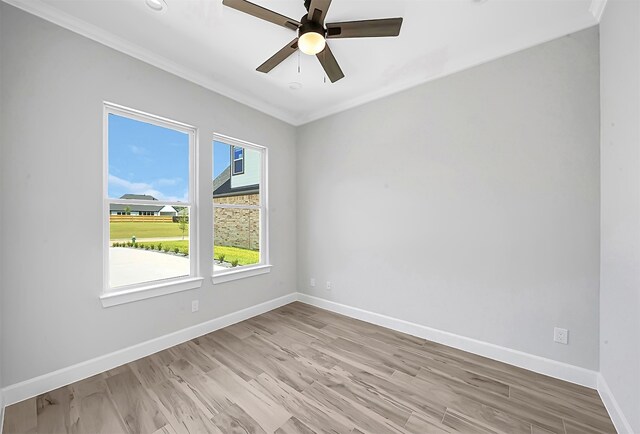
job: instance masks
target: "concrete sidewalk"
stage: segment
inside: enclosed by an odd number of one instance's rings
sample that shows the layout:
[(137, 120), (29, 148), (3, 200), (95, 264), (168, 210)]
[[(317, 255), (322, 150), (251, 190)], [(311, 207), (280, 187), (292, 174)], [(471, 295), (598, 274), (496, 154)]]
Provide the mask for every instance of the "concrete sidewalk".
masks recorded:
[[(136, 238), (136, 242), (152, 242), (173, 241), (182, 241), (182, 240), (186, 241), (190, 240), (188, 236), (183, 237), (179, 236), (177, 237), (165, 237), (143, 238)], [(131, 238), (121, 238), (119, 239), (114, 239), (110, 240), (110, 246), (114, 242), (131, 242)]]

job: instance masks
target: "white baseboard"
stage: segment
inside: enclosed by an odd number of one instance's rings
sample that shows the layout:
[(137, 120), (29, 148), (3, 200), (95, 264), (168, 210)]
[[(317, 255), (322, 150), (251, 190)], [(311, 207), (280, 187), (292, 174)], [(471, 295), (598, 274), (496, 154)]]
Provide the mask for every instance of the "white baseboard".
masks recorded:
[(634, 432), (630, 424), (624, 415), (608, 385), (603, 376), (599, 373), (597, 377), (597, 389), (599, 394), (616, 429), (619, 434), (633, 434)]
[(0, 390), (0, 431), (2, 431), (4, 419), (5, 406), (3, 394), (3, 390), (1, 388)]
[(0, 391), (7, 406), (97, 374), (163, 350), (200, 336), (261, 314), (297, 300), (297, 293), (292, 293), (287, 295), (258, 304), (166, 335), (108, 354), (6, 387)]
[(305, 294), (298, 292), (298, 301), (391, 329), (422, 338), (465, 351), (566, 381), (595, 389), (597, 385), (597, 372), (583, 368), (516, 350), (466, 337), (361, 309)]

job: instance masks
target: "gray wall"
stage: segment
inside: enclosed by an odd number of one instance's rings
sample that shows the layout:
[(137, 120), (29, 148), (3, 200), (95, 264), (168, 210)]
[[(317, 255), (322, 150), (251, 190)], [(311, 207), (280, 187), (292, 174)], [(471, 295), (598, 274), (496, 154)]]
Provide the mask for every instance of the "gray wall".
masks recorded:
[[(1, 4), (0, 56), (2, 61), (2, 116), (0, 180), (3, 186), (2, 210), (12, 210), (10, 224), (0, 226), (3, 301), (2, 314), (4, 385), (9, 385), (202, 322), (283, 295), (295, 291), (296, 243), (291, 228), (295, 226), (295, 174), (291, 169), (295, 163), (295, 128), (212, 92), (2, 3)], [(198, 126), (200, 130), (200, 152), (205, 168), (199, 175), (203, 186), (211, 183), (211, 134), (215, 131), (268, 146), (270, 154), (271, 258), (274, 266), (270, 274), (214, 286), (207, 277), (202, 288), (105, 309), (98, 298), (102, 288), (102, 104), (103, 99)], [(202, 270), (210, 270), (212, 245), (212, 216), (210, 191), (205, 187), (199, 192), (203, 218), (200, 230)], [(192, 315), (189, 303), (198, 297), (201, 311)]]
[(601, 38), (601, 87), (602, 133), (601, 156), (602, 197), (600, 323), (601, 330), (600, 357), (601, 372), (634, 432), (640, 432), (640, 3), (636, 1), (620, 0), (609, 0), (600, 26)]
[[(598, 29), (592, 28), (303, 126), (298, 131), (298, 289), (308, 294), (480, 340), (591, 369), (598, 369), (599, 205), (599, 102)], [(559, 345), (552, 340), (554, 325), (570, 329), (569, 346)], [(309, 277), (315, 277), (319, 285), (310, 289)], [(334, 284), (331, 292), (324, 289), (326, 279)]]

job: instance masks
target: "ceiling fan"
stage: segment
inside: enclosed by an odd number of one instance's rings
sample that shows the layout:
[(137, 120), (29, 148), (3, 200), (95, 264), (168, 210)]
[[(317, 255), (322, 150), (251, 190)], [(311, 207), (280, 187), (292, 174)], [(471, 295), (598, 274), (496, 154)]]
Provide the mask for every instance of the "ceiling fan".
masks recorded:
[(298, 36), (258, 67), (257, 71), (267, 73), (299, 49), (305, 54), (316, 55), (331, 82), (336, 82), (345, 76), (331, 51), (325, 39), (399, 36), (403, 18), (394, 18), (328, 23), (323, 23), (332, 0), (305, 0), (304, 3), (308, 13), (302, 16), (299, 21), (290, 18), (245, 0), (223, 0), (223, 5), (298, 32)]

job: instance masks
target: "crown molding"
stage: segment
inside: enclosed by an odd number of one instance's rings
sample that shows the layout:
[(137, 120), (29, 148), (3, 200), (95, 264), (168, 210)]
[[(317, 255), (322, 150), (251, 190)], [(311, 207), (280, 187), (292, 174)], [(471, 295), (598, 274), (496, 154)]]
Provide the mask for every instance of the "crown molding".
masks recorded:
[(607, 0), (592, 0), (589, 8), (589, 12), (593, 15), (597, 22), (599, 23), (602, 17), (605, 8), (607, 3)]
[(235, 90), (189, 68), (185, 68), (177, 63), (130, 42), (114, 34), (70, 15), (39, 0), (0, 0), (10, 5), (92, 40), (142, 61), (165, 71), (194, 83), (249, 107), (292, 125), (295, 125), (295, 117), (288, 112), (276, 108), (264, 102), (257, 98), (253, 98)]

